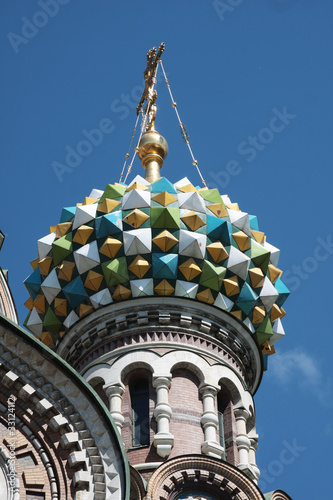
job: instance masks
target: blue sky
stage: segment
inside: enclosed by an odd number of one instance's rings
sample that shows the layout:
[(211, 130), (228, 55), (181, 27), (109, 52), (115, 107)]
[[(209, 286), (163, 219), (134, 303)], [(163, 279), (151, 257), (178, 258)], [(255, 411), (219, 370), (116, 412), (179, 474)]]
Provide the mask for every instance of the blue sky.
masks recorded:
[[(323, 472), (329, 462), (333, 443), (331, 346), (332, 342), (331, 310), (333, 258), (332, 200), (332, 134), (333, 116), (332, 95), (333, 3), (329, 0), (227, 0), (223, 1), (185, 0), (180, 1), (34, 0), (0, 0), (1, 64), (1, 229), (6, 238), (1, 254), (0, 267), (9, 269), (10, 283), (22, 324), (27, 313), (24, 303), (28, 297), (22, 282), (31, 272), (30, 261), (37, 256), (37, 240), (49, 232), (49, 227), (59, 221), (61, 208), (83, 201), (93, 188), (104, 189), (108, 183), (118, 181), (136, 118), (135, 109), (140, 96), (147, 50), (163, 41), (166, 45), (163, 61), (181, 117), (187, 128), (192, 148), (207, 183), (240, 204), (242, 210), (258, 216), (260, 229), (266, 233), (268, 241), (281, 249), (279, 267), (284, 270), (283, 279), (292, 292), (285, 305), (288, 315), (284, 318), (285, 338), (276, 345), (277, 354), (270, 358), (270, 367), (255, 398), (259, 439), (257, 462), (262, 471), (261, 487), (265, 491), (282, 488), (295, 499), (325, 497), (331, 490), (331, 478)], [(158, 113), (156, 126), (169, 142), (169, 154), (161, 172), (174, 182), (187, 175), (195, 185), (201, 182), (179, 133), (178, 124), (163, 80), (158, 86)], [(103, 130), (87, 150), (81, 142), (92, 129)], [(129, 179), (144, 171), (137, 159)]]

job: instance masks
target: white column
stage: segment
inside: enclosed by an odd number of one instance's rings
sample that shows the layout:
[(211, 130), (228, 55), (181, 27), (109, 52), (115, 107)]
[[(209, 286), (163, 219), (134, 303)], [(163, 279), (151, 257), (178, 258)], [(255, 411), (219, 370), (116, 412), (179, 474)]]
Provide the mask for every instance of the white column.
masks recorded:
[(201, 419), (201, 423), (204, 430), (204, 441), (201, 447), (203, 454), (217, 458), (221, 458), (224, 452), (224, 448), (217, 442), (216, 435), (217, 435), (218, 419), (215, 407), (215, 398), (218, 390), (219, 389), (211, 385), (203, 384), (200, 387), (200, 392), (202, 396), (203, 408), (203, 413)]
[(122, 396), (125, 389), (124, 385), (121, 382), (115, 385), (104, 386), (105, 391), (109, 399), (109, 407), (110, 413), (115, 421), (117, 428), (121, 436), (121, 432), (124, 421), (124, 418), (121, 411)]
[(153, 385), (156, 389), (157, 401), (154, 413), (157, 423), (157, 432), (154, 437), (154, 446), (156, 447), (158, 455), (164, 458), (170, 454), (174, 443), (174, 436), (169, 431), (169, 425), (172, 413), (172, 411), (168, 401), (168, 395), (171, 384), (171, 377), (158, 376), (153, 378)]
[(260, 475), (260, 471), (256, 463), (255, 454), (258, 444), (258, 435), (256, 434), (251, 434), (253, 435), (249, 435), (250, 443), (251, 443), (249, 453), (249, 462), (252, 469), (254, 473), (256, 478), (255, 481), (257, 484)]
[(251, 467), (249, 463), (249, 452), (251, 444), (250, 440), (248, 437), (246, 429), (246, 422), (250, 415), (248, 411), (245, 408), (241, 407), (236, 409), (235, 407), (234, 412), (236, 420), (237, 435), (236, 440), (236, 444), (238, 449), (239, 457), (239, 462), (237, 467), (247, 474), (252, 480), (254, 475)]

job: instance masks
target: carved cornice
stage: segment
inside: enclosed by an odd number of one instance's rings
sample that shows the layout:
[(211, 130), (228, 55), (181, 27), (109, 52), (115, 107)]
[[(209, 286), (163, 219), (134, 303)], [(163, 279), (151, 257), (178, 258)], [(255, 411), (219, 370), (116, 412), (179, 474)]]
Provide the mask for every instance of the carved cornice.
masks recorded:
[(131, 492), (130, 500), (144, 500), (146, 491), (145, 488), (145, 482), (140, 473), (135, 469), (131, 466), (130, 467)]
[(292, 500), (290, 496), (288, 494), (281, 490), (276, 490), (272, 492), (270, 498), (269, 496), (269, 500)]
[(189, 455), (169, 460), (160, 466), (153, 474), (148, 483), (146, 500), (172, 500), (182, 493), (190, 492), (191, 488), (197, 491), (202, 489), (204, 493), (208, 493), (219, 498), (238, 500), (263, 500), (264, 498), (257, 486), (238, 469), (223, 461), (216, 459), (199, 455)]
[(67, 333), (66, 337), (60, 344), (57, 352), (81, 373), (92, 362), (113, 351), (119, 350), (125, 347), (138, 348), (140, 343), (145, 343), (145, 349), (160, 347), (169, 348), (188, 346), (194, 349), (200, 349), (201, 354), (207, 354), (216, 362), (222, 362), (228, 365), (244, 379), (251, 392), (255, 392), (260, 382), (262, 372), (261, 361), (261, 356), (254, 338), (238, 321), (222, 311), (218, 313), (204, 304), (196, 304), (193, 308), (193, 301), (184, 299), (180, 301), (161, 299), (151, 297), (149, 303), (141, 300), (133, 300), (129, 303), (121, 303), (113, 304), (96, 312), (83, 320)]

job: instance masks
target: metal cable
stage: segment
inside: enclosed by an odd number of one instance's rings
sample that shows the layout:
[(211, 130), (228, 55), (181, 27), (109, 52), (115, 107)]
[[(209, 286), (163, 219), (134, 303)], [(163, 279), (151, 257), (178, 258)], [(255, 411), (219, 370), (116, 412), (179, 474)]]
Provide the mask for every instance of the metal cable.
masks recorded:
[(139, 114), (138, 113), (136, 120), (134, 128), (132, 134), (129, 146), (128, 151), (125, 155), (125, 159), (123, 167), (120, 175), (119, 182), (119, 184), (122, 180), (123, 175), (124, 173), (128, 158), (130, 157), (130, 152), (133, 140), (135, 135), (138, 122), (139, 118)]
[[(182, 123), (177, 109), (177, 105), (175, 101), (174, 100), (171, 90), (170, 84), (166, 75), (163, 65), (162, 60), (158, 61), (160, 62), (162, 69), (167, 88), (168, 88), (172, 104), (172, 106), (175, 110), (179, 123), (179, 124), (181, 131), (184, 131), (184, 127), (183, 123)], [(192, 163), (197, 169), (199, 175), (204, 186), (208, 187), (204, 179), (198, 166), (198, 164), (197, 160), (195, 160), (192, 150), (189, 143), (188, 134), (184, 142), (187, 144), (190, 154), (192, 158)]]
[(147, 117), (148, 117), (150, 106), (150, 102), (148, 102), (147, 105), (145, 114), (142, 117), (141, 127), (140, 131), (140, 135), (135, 148), (134, 147), (134, 151), (132, 159), (128, 167), (125, 179), (124, 178), (124, 183), (126, 183), (127, 178), (130, 173), (132, 169), (135, 158), (139, 149), (139, 144), (142, 136), (146, 128)]

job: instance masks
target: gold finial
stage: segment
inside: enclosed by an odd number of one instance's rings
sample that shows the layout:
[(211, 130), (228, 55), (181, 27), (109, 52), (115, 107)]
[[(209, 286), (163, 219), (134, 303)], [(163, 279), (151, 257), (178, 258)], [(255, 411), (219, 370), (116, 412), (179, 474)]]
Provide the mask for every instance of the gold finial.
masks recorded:
[(160, 169), (163, 165), (164, 160), (168, 153), (168, 145), (166, 140), (155, 130), (148, 130), (142, 137), (139, 143), (138, 155), (146, 171), (145, 174), (145, 179), (147, 179), (151, 184), (160, 178)]
[(144, 72), (145, 84), (145, 88), (141, 97), (137, 110), (137, 115), (141, 112), (145, 101), (147, 101), (144, 114), (148, 114), (148, 123), (146, 127), (146, 131), (143, 135), (138, 145), (138, 155), (146, 172), (145, 177), (151, 184), (160, 178), (160, 169), (168, 153), (168, 146), (167, 142), (155, 129), (155, 123), (157, 107), (155, 103), (157, 98), (157, 93), (154, 87), (156, 80), (156, 73), (158, 64), (165, 47), (163, 42), (159, 47), (157, 52), (156, 47), (149, 50), (147, 54), (147, 66)]
[(144, 72), (145, 86), (144, 90), (137, 108), (137, 114), (139, 114), (142, 110), (143, 105), (146, 100), (152, 99), (154, 91), (154, 86), (156, 82), (156, 76), (157, 66), (163, 52), (164, 53), (165, 45), (163, 41), (156, 52), (156, 47), (154, 47), (148, 51), (147, 56), (147, 66)]
[(157, 93), (155, 89), (152, 93), (152, 96), (150, 100), (150, 105), (149, 109), (148, 118), (147, 131), (150, 130), (155, 130), (155, 126), (154, 128), (155, 123), (157, 108), (155, 102), (157, 98)]

